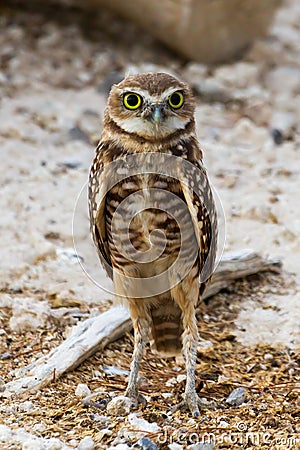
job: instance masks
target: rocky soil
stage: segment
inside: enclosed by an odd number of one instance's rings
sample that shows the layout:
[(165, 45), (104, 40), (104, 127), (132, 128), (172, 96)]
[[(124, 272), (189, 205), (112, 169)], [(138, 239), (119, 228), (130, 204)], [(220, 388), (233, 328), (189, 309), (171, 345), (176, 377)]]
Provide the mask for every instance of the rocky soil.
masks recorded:
[[(199, 390), (202, 396), (218, 401), (225, 409), (205, 412), (198, 422), (184, 414), (173, 417), (165, 413), (169, 405), (179, 400), (184, 387), (184, 368), (177, 362), (160, 360), (149, 354), (142, 368), (142, 389), (149, 402), (149, 407), (125, 418), (108, 416), (105, 410), (82, 404), (80, 395), (74, 395), (79, 384), (84, 384), (93, 392), (101, 388), (112, 395), (123, 392), (132, 349), (131, 333), (91, 358), (74, 371), (40, 391), (17, 398), (3, 399), (0, 406), (0, 449), (126, 449), (144, 437), (152, 441), (141, 441), (136, 448), (168, 448), (178, 450), (192, 444), (191, 434), (213, 433), (219, 440), (196, 448), (255, 448), (255, 433), (260, 433), (260, 448), (299, 448), (299, 405), (300, 291), (300, 219), (299, 206), (300, 184), (300, 6), (298, 0), (285, 0), (266, 39), (257, 42), (240, 61), (214, 68), (181, 60), (142, 31), (102, 10), (97, 13), (39, 2), (8, 2), (0, 7), (0, 142), (1, 149), (0, 196), (1, 263), (0, 280), (0, 391), (18, 375), (20, 369), (61, 342), (77, 322), (108, 308), (112, 300), (111, 285), (100, 268), (89, 237), (85, 191), (88, 171), (101, 130), (101, 122), (110, 85), (128, 73), (160, 70), (174, 73), (191, 84), (197, 97), (197, 127), (209, 174), (223, 204), (226, 220), (226, 251), (248, 247), (283, 260), (282, 276), (269, 274), (242, 280), (204, 305), (199, 326), (204, 343), (199, 346), (197, 366)], [(225, 401), (228, 396), (237, 386), (246, 389), (240, 406)], [(237, 433), (239, 442), (220, 441), (222, 434)], [(106, 374), (106, 366), (116, 366), (123, 371)], [(104, 392), (99, 401), (104, 406), (108, 397)], [(186, 434), (182, 442), (178, 438), (178, 430)], [(162, 444), (162, 433), (167, 433), (168, 439)], [(79, 265), (72, 238), (80, 257)], [(252, 434), (246, 443), (246, 430)], [(101, 291), (91, 278), (105, 289)]]

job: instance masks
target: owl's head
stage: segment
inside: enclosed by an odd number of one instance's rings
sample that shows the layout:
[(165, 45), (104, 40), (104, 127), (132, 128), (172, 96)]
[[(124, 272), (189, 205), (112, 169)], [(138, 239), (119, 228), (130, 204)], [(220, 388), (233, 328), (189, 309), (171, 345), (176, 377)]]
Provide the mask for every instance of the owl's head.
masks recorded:
[(118, 125), (123, 131), (143, 138), (152, 140), (164, 138), (174, 133), (179, 130), (183, 130), (193, 119), (195, 104), (191, 89), (184, 83), (169, 74), (163, 73), (145, 73), (127, 77), (118, 84), (112, 87), (108, 100), (107, 113), (110, 119)]

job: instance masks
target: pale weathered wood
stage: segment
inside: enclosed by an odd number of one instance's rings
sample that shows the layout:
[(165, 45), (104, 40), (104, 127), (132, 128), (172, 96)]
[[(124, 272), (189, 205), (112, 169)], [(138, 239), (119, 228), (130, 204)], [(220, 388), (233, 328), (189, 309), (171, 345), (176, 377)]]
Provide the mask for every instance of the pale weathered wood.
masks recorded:
[[(109, 343), (121, 337), (125, 332), (131, 328), (131, 321), (128, 311), (122, 307), (114, 307), (96, 317), (88, 319), (83, 322), (78, 324), (68, 338), (60, 345), (52, 350), (48, 354), (21, 370), (17, 379), (6, 384), (5, 390), (1, 395), (8, 396), (15, 394), (19, 394), (33, 389), (37, 389), (47, 384), (67, 371), (73, 369), (94, 353), (102, 349)], [(269, 270), (279, 272), (281, 265), (280, 261), (275, 259), (265, 259), (250, 250), (245, 250), (234, 253), (224, 254), (208, 288), (205, 293), (204, 298), (210, 297), (229, 285), (236, 279), (260, 272)]]

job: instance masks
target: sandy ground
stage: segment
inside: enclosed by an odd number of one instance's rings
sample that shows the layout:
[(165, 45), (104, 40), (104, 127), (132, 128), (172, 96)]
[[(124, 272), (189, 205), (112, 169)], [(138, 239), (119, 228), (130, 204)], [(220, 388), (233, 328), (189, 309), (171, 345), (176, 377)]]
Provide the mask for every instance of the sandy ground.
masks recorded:
[[(234, 317), (232, 332), (241, 348), (251, 350), (260, 345), (272, 346), (296, 354), (300, 346), (300, 219), (299, 206), (300, 184), (300, 6), (297, 0), (286, 0), (267, 38), (256, 43), (241, 61), (213, 68), (182, 61), (143, 33), (106, 13), (83, 14), (75, 9), (8, 6), (0, 7), (0, 144), (1, 148), (0, 197), (1, 260), (0, 283), (0, 324), (2, 355), (9, 354), (8, 338), (19, 344), (24, 338), (26, 349), (36, 345), (37, 336), (47, 335), (49, 339), (44, 351), (60, 342), (67, 328), (79, 320), (106, 308), (112, 298), (111, 285), (100, 269), (90, 241), (84, 190), (76, 201), (87, 179), (88, 170), (101, 129), (101, 122), (109, 85), (126, 73), (153, 70), (162, 70), (175, 73), (193, 85), (198, 101), (196, 116), (199, 136), (209, 174), (222, 202), (226, 218), (226, 250), (249, 248), (283, 260), (283, 277), (272, 288), (268, 279), (262, 295), (251, 294), (251, 284)], [(10, 357), (0, 359), (1, 375), (6, 382), (15, 376), (14, 370), (25, 361), (6, 363)], [(75, 216), (75, 243), (85, 270), (97, 280), (107, 291), (100, 290), (87, 276), (78, 263), (73, 245), (72, 223)], [(42, 434), (25, 423), (26, 431), (71, 441), (63, 432), (56, 435), (48, 424)], [(15, 415), (2, 410), (4, 419), (0, 422), (13, 428), (20, 425)], [(1, 448), (18, 448), (17, 439), (8, 435)], [(37, 356), (29, 351), (29, 361)], [(297, 380), (296, 367), (291, 378)], [(72, 449), (79, 443), (77, 435)], [(109, 363), (109, 351), (105, 357)]]

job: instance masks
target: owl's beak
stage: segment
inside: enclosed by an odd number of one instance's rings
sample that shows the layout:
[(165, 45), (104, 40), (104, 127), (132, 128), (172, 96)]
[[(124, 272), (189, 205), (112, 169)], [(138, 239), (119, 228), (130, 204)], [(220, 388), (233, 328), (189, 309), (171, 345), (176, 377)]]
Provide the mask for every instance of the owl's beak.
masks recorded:
[(154, 124), (157, 126), (162, 122), (164, 117), (163, 110), (163, 105), (159, 104), (155, 105), (154, 105), (151, 118)]

